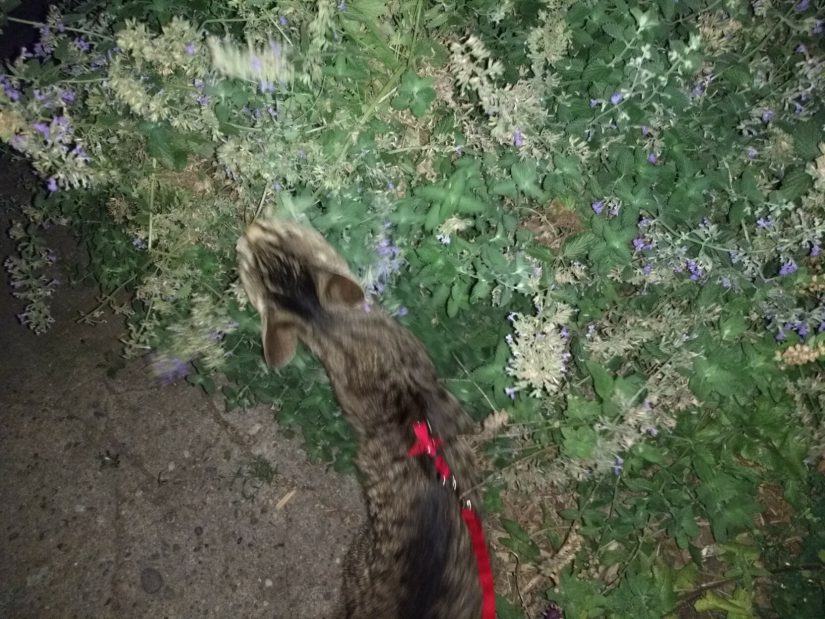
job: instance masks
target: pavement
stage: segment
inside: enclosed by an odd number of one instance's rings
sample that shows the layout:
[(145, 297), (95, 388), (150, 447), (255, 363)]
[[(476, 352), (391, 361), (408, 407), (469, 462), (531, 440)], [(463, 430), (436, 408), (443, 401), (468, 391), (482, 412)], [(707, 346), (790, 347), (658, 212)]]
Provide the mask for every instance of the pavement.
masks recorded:
[[(123, 360), (118, 339), (125, 330), (121, 318), (105, 313), (101, 325), (78, 324), (78, 315), (95, 307), (97, 291), (88, 280), (78, 282), (73, 267), (86, 258), (65, 228), (49, 229), (48, 241), (58, 258), (55, 275), (61, 282), (52, 300), (55, 323), (47, 334), (36, 336), (16, 322), (23, 303), (12, 297), (6, 276), (0, 284), (0, 618), (255, 617), (303, 619), (332, 617), (340, 598), (341, 560), (364, 515), (360, 489), (355, 479), (309, 461), (298, 440), (288, 438), (278, 429), (276, 412), (264, 406), (225, 414), (220, 396), (210, 397), (184, 382), (165, 386), (152, 376), (145, 360)], [(6, 233), (17, 203), (27, 200), (25, 168), (0, 160), (0, 259), (14, 250)]]

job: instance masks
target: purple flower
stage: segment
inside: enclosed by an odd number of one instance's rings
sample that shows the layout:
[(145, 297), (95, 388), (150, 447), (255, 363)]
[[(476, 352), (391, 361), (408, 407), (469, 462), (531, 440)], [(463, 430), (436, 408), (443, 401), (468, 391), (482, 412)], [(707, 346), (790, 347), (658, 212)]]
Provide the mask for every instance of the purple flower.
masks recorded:
[(649, 226), (653, 221), (651, 218), (646, 217), (642, 217), (637, 224), (639, 228), (644, 228)]
[(799, 337), (803, 339), (807, 337), (809, 333), (809, 326), (807, 323), (800, 321), (796, 321), (794, 324), (794, 329), (799, 336)]
[(185, 51), (188, 56), (194, 56), (196, 52), (196, 48), (194, 43), (190, 42), (185, 45)]
[(570, 338), (570, 333), (567, 327), (562, 327), (559, 334), (561, 338), (566, 339)]
[(648, 154), (647, 159), (648, 163), (653, 164), (653, 165), (657, 164), (658, 159), (656, 154), (652, 152)]
[(512, 400), (515, 400), (516, 396), (516, 391), (517, 391), (515, 387), (505, 387), (504, 390), (505, 394)]
[(343, 12), (347, 10), (347, 5), (345, 0), (341, 0), (337, 6), (337, 9), (341, 12)]
[(776, 335), (775, 336), (775, 340), (779, 342), (783, 341), (787, 338), (786, 337), (784, 330), (780, 328)]
[(283, 188), (282, 184), (278, 181), (277, 180), (272, 183), (272, 186), (275, 192), (280, 192)]
[(620, 209), (621, 205), (619, 203), (615, 203), (610, 207), (609, 212), (610, 217), (614, 217), (618, 216)]
[(564, 619), (562, 609), (558, 605), (554, 603), (550, 603), (547, 607), (542, 613), (540, 619)]
[(203, 90), (205, 84), (203, 80), (199, 78), (195, 78), (192, 83), (196, 90)]
[(795, 53), (800, 54), (807, 55), (808, 51), (806, 46), (804, 44), (800, 43), (795, 49)]
[(189, 371), (188, 362), (182, 360), (176, 357), (170, 358), (157, 358), (153, 360), (152, 365), (155, 374), (166, 384), (170, 384), (188, 375)]
[(747, 154), (748, 158), (752, 160), (753, 159), (758, 155), (758, 150), (751, 146), (750, 145), (747, 149)]
[(14, 149), (18, 150), (22, 151), (25, 146), (26, 142), (26, 137), (21, 134), (15, 134), (10, 140), (9, 142)]
[(517, 316), (518, 316), (516, 312), (509, 312), (507, 316), (507, 320), (512, 323), (516, 320)]
[(249, 64), (250, 68), (256, 73), (260, 73), (262, 70), (262, 60), (257, 55), (253, 55), (250, 57)]
[(201, 94), (196, 98), (197, 103), (201, 106), (205, 106), (208, 104), (209, 98), (207, 95)]
[(771, 228), (774, 224), (773, 219), (769, 216), (767, 217), (760, 217), (756, 222), (758, 227), (763, 229), (767, 229)]
[(393, 181), (390, 180), (388, 181), (387, 182), (386, 187), (388, 191), (393, 191), (395, 188), (395, 183), (394, 185)]
[(79, 145), (75, 145), (75, 147), (71, 150), (70, 154), (75, 157), (80, 161), (87, 163), (91, 162), (91, 158), (85, 150)]
[(602, 104), (602, 100), (598, 99), (593, 99), (592, 97), (589, 101), (589, 104), (590, 108), (594, 108), (598, 107)]
[(392, 243), (389, 239), (385, 238), (381, 238), (376, 246), (378, 255), (381, 257), (397, 257), (400, 253), (400, 249)]
[(794, 5), (794, 10), (798, 13), (800, 13), (806, 11), (809, 7), (810, 1), (808, 0), (799, 0), (795, 6)]
[(585, 337), (588, 339), (592, 338), (596, 331), (596, 326), (592, 323), (588, 325), (586, 330)]
[(32, 125), (32, 128), (43, 135), (44, 139), (48, 140), (50, 137), (50, 126), (42, 122), (37, 122)]
[(602, 201), (596, 201), (590, 204), (593, 211), (597, 214), (601, 214), (604, 208), (604, 202)]
[(642, 271), (645, 276), (649, 276), (652, 272), (653, 269), (651, 264), (650, 263), (646, 263), (643, 267)]
[(699, 98), (704, 94), (705, 90), (705, 85), (702, 83), (696, 83), (691, 90), (691, 95), (695, 98)]
[(815, 19), (814, 24), (812, 28), (812, 34), (821, 34), (825, 29), (825, 20), (821, 19)]
[(643, 124), (640, 128), (642, 136), (647, 136), (650, 132), (650, 130), (648, 126), (644, 125)]
[(446, 234), (437, 234), (436, 237), (437, 240), (444, 245), (449, 245), (451, 241), (450, 235)]
[(623, 470), (624, 460), (620, 457), (616, 455), (612, 468), (614, 476), (619, 476)]
[(280, 43), (274, 41), (270, 41), (270, 52), (275, 58), (279, 58), (281, 56), (282, 50)]
[(646, 240), (642, 237), (637, 237), (633, 239), (632, 243), (635, 251), (640, 252), (644, 250), (646, 245)]
[(278, 20), (280, 25), (282, 26), (286, 26), (288, 23), (288, 21), (286, 17), (282, 15), (283, 16), (279, 16)]
[(139, 238), (133, 238), (132, 243), (133, 247), (139, 251), (141, 251), (145, 250), (147, 246), (146, 243), (143, 239)]
[(523, 146), (524, 142), (522, 133), (520, 129), (516, 127), (513, 134), (513, 142), (514, 146), (519, 147)]
[(697, 261), (689, 258), (686, 262), (686, 266), (690, 274), (690, 279), (693, 281), (697, 281), (704, 275), (704, 271), (701, 266)]
[(397, 316), (402, 317), (406, 316), (409, 312), (408, 308), (404, 306), (400, 306), (397, 311)]
[(278, 118), (278, 112), (272, 106), (268, 106), (267, 111), (273, 121), (276, 121)]
[(809, 255), (812, 257), (817, 257), (821, 254), (822, 250), (821, 246), (817, 243), (813, 243), (810, 249)]
[(76, 37), (73, 42), (77, 48), (81, 51), (86, 52), (90, 51), (91, 45), (81, 37)]
[(42, 42), (37, 42), (34, 46), (34, 56), (40, 58), (45, 58), (53, 52), (53, 47), (49, 45)]
[(821, 333), (825, 332), (825, 321), (824, 321), (819, 324), (817, 329), (817, 333)]
[(57, 191), (58, 189), (58, 184), (55, 178), (56, 177), (51, 176), (48, 180), (46, 185), (49, 192), (53, 193)]
[(762, 111), (761, 118), (762, 122), (766, 124), (770, 122), (772, 120), (774, 116), (774, 112), (770, 109), (766, 109)]
[(611, 95), (610, 100), (613, 105), (618, 105), (623, 99), (623, 94), (620, 92), (615, 92)]
[(68, 88), (61, 91), (61, 99), (66, 103), (70, 104), (74, 102), (76, 98), (76, 95), (73, 89)]
[(793, 260), (789, 258), (789, 260), (783, 263), (779, 271), (779, 275), (784, 276), (790, 275), (797, 271), (797, 266)]
[(261, 80), (259, 84), (259, 88), (262, 94), (268, 94), (274, 92), (275, 88), (274, 84), (266, 80)]
[(19, 100), (21, 96), (20, 91), (14, 88), (4, 75), (2, 83), (3, 85), (5, 94), (11, 101), (15, 102)]
[(721, 286), (726, 289), (731, 289), (732, 285), (731, 279), (727, 276), (723, 276), (720, 281)]

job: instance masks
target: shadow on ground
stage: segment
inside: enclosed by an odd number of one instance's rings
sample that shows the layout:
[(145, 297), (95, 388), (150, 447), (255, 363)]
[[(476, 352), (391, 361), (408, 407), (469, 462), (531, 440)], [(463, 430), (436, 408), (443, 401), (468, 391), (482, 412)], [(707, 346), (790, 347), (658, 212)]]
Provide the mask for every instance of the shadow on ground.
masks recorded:
[[(48, 335), (35, 336), (15, 321), (23, 305), (11, 296), (7, 279), (0, 289), (0, 586), (0, 617), (254, 617), (311, 619), (331, 617), (339, 596), (341, 558), (363, 514), (357, 481), (308, 462), (298, 443), (282, 436), (267, 408), (225, 414), (219, 399), (210, 399), (188, 384), (160, 385), (139, 360), (125, 363), (119, 357), (122, 323), (110, 315), (104, 324), (93, 326), (76, 323), (77, 315), (95, 306), (95, 289), (69, 283), (72, 265), (84, 258), (65, 230), (50, 230), (60, 285), (52, 302), (56, 321)], [(0, 162), (0, 193), (26, 200), (21, 166)], [(260, 455), (276, 469), (270, 484), (250, 476), (246, 467)], [(14, 249), (5, 232), (15, 210), (0, 206), (0, 257), (4, 258)]]

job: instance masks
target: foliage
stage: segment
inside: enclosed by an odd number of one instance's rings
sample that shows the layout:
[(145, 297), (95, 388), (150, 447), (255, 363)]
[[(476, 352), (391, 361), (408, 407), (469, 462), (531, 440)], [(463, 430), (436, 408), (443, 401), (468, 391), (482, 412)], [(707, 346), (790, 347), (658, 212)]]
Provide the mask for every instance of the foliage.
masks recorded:
[[(155, 370), (168, 381), (183, 377), (211, 393), (219, 381), (229, 409), (272, 402), (281, 423), (301, 429), (311, 455), (349, 467), (353, 441), (316, 362), (304, 354), (275, 374), (261, 361), (258, 321), (235, 282), (234, 244), (246, 221), (275, 212), (306, 220), (327, 236), (357, 270), (366, 288), (427, 344), (448, 385), (477, 418), (506, 409), (511, 423), (485, 449), (496, 469), (488, 485), (488, 505), (500, 515), (496, 546), (516, 558), (516, 583), (535, 573), (568, 616), (659, 617), (689, 605), (712, 616), (748, 617), (792, 607), (777, 583), (793, 574), (821, 571), (821, 558), (802, 548), (775, 552), (798, 533), (821, 551), (815, 532), (823, 516), (811, 495), (825, 448), (823, 360), (825, 353), (825, 283), (821, 245), (825, 239), (825, 178), (823, 17), (810, 2), (563, 0), (350, 2), (156, 1), (149, 3), (76, 3), (41, 26), (42, 41), (8, 68), (0, 95), (0, 138), (29, 160), (44, 179), (45, 192), (13, 229), (21, 252), (5, 262), (20, 297), (28, 303), (20, 318), (38, 333), (49, 327), (47, 300), (54, 287), (37, 274), (50, 255), (37, 236), (38, 225), (71, 220), (89, 248), (93, 271), (109, 302), (120, 287), (134, 292), (134, 303), (116, 308), (130, 317), (126, 355), (152, 354)], [(819, 616), (824, 593), (811, 585), (793, 616)], [(545, 603), (534, 593), (518, 600), (531, 614)], [(515, 617), (519, 608), (502, 601), (502, 612)], [(766, 525), (779, 509), (784, 527)]]

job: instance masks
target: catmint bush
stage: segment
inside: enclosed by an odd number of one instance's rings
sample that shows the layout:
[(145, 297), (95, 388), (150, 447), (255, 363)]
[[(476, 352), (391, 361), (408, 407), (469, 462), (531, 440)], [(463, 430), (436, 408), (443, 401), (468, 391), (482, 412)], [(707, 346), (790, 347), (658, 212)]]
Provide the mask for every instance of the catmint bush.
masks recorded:
[[(825, 328), (823, 265), (825, 178), (823, 25), (815, 3), (546, 1), (459, 3), (448, 12), (424, 2), (376, 3), (367, 0), (265, 3), (237, 0), (203, 10), (200, 3), (145, 7), (90, 2), (83, 16), (51, 10), (36, 45), (7, 66), (0, 78), (0, 136), (10, 153), (30, 160), (40, 179), (38, 198), (11, 230), (19, 251), (4, 261), (15, 294), (24, 304), (18, 319), (39, 334), (52, 322), (48, 307), (59, 284), (47, 274), (52, 255), (39, 237), (43, 226), (68, 222), (85, 242), (103, 295), (83, 318), (93, 323), (106, 304), (128, 317), (125, 355), (145, 356), (161, 381), (185, 380), (211, 393), (220, 370), (228, 409), (273, 402), (282, 423), (302, 428), (310, 454), (345, 467), (353, 454), (351, 436), (314, 361), (302, 355), (275, 377), (261, 362), (258, 322), (237, 284), (233, 245), (249, 220), (274, 214), (300, 219), (318, 229), (345, 255), (369, 292), (424, 341), (451, 389), (478, 419), (511, 420), (486, 449), (494, 469), (487, 481), (490, 505), (506, 532), (494, 540), (520, 561), (507, 565), (532, 593), (522, 602), (537, 616), (550, 595), (569, 616), (663, 616), (680, 612), (679, 591), (707, 612), (751, 609), (765, 598), (763, 565), (800, 562), (789, 552), (771, 557), (761, 549), (783, 547), (757, 519), (766, 487), (776, 485), (799, 514), (812, 513), (807, 475), (823, 456), (822, 357)], [(791, 525), (801, 539), (812, 525), (801, 517)], [(730, 588), (718, 593), (702, 583), (723, 581)], [(123, 289), (132, 293), (128, 305), (114, 301)]]

